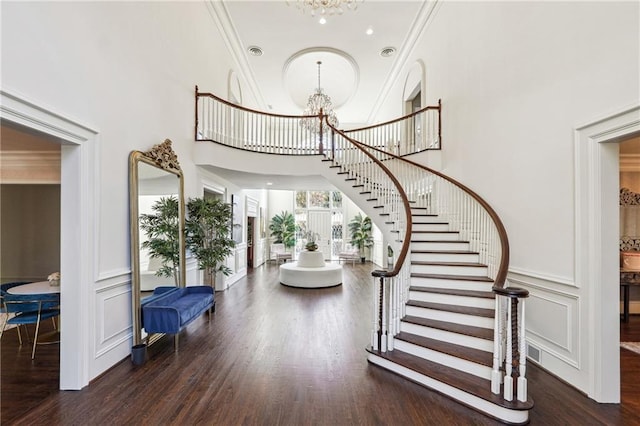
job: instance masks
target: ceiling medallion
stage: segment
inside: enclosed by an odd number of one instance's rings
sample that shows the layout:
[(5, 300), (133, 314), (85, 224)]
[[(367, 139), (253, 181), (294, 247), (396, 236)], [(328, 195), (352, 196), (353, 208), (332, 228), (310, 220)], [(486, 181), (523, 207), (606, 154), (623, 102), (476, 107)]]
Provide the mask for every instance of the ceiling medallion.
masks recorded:
[[(325, 15), (342, 14), (345, 7), (350, 10), (356, 10), (358, 4), (365, 0), (295, 0), (295, 4), (298, 9), (302, 10), (303, 14), (308, 9), (313, 17), (317, 13), (321, 15)], [(288, 5), (294, 0), (287, 0)]]
[[(303, 115), (316, 116), (322, 113), (330, 124), (335, 127), (339, 125), (338, 119), (333, 109), (331, 98), (323, 93), (320, 82), (320, 67), (322, 62), (318, 60), (318, 87), (315, 92), (315, 93), (309, 96), (308, 103)], [(316, 117), (302, 118), (299, 123), (303, 128), (316, 134), (320, 133), (320, 126)], [(326, 135), (331, 130), (324, 120), (322, 122), (322, 133)]]

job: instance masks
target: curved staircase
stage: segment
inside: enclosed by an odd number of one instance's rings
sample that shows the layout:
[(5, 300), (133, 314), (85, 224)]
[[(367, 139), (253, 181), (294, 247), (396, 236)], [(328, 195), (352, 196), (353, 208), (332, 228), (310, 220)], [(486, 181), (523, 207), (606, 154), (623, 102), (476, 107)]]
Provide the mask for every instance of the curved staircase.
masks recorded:
[[(299, 117), (266, 114), (230, 104), (210, 94), (199, 94), (196, 87), (196, 139), (213, 141), (252, 151), (297, 155), (320, 154), (329, 179), (372, 217), (398, 255), (393, 270), (374, 270), (374, 291), (371, 344), (367, 349), (369, 362), (450, 397), (489, 416), (510, 424), (526, 424), (534, 402), (527, 396), (524, 326), (524, 299), (529, 295), (526, 291), (508, 286), (506, 279), (509, 255), (508, 240), (500, 219), (486, 202), (467, 187), (440, 173), (381, 149), (380, 135), (390, 134), (386, 126), (392, 126), (399, 138), (402, 134), (402, 119), (357, 130), (358, 141), (333, 127), (330, 135), (320, 133), (317, 151), (309, 152), (308, 134), (304, 136), (303, 149), (290, 141), (296, 138)], [(216, 122), (215, 117), (229, 117), (238, 115), (252, 115), (241, 120), (248, 123), (259, 123), (258, 129), (278, 129), (261, 133), (259, 138), (247, 139), (247, 135), (256, 135), (258, 131), (246, 131), (241, 135), (231, 134), (235, 130)], [(214, 133), (198, 122), (212, 124), (216, 129)], [(211, 117), (198, 114), (201, 110), (213, 111)], [(440, 146), (438, 105), (437, 145)], [(361, 141), (376, 141), (368, 144)]]

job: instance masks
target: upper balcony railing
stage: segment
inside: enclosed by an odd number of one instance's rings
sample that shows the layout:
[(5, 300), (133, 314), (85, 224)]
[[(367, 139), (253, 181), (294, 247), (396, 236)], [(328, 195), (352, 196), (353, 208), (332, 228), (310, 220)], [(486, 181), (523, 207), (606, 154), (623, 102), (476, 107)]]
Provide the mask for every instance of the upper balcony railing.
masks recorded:
[(322, 147), (316, 134), (300, 125), (302, 119), (321, 119), (317, 116), (287, 115), (272, 114), (254, 110), (233, 104), (210, 93), (199, 93), (196, 85), (195, 141), (211, 141), (232, 147), (256, 152), (287, 155), (314, 155), (322, 153)]
[(428, 150), (441, 150), (441, 99), (436, 106), (428, 106), (406, 116), (394, 120), (365, 127), (343, 131), (345, 135), (365, 145), (376, 148), (400, 156)]
[[(329, 134), (323, 134), (322, 138), (301, 124), (305, 120), (313, 119), (322, 120), (322, 116), (285, 115), (268, 113), (251, 109), (234, 104), (210, 93), (199, 92), (196, 85), (195, 108), (195, 132), (194, 137), (196, 141), (211, 141), (236, 148), (265, 153), (288, 155), (310, 155), (323, 154), (325, 148), (329, 146)], [(366, 127), (344, 131), (346, 136), (364, 145), (380, 149), (400, 156), (426, 150), (436, 150), (441, 148), (441, 105), (440, 100), (438, 106), (429, 106), (399, 119)]]

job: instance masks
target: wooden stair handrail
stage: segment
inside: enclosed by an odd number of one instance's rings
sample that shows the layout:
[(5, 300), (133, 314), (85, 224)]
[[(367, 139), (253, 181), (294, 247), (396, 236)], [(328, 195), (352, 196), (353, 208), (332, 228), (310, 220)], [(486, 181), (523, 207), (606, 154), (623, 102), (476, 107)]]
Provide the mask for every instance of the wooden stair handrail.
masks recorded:
[[(196, 84), (195, 89), (195, 97), (197, 102), (198, 97), (207, 97), (212, 98), (218, 101), (231, 107), (239, 109), (244, 111), (273, 117), (288, 118), (300, 118), (298, 119), (307, 118), (320, 118), (320, 114), (316, 115), (292, 115), (271, 113), (257, 110), (245, 107), (231, 102), (223, 99), (211, 93), (198, 91), (198, 87)], [(197, 122), (197, 113), (196, 115), (196, 124)], [(196, 105), (196, 112), (197, 110), (197, 103)]]
[[(359, 128), (344, 130), (343, 133), (347, 133), (366, 130), (391, 124), (410, 118), (413, 116), (420, 114), (428, 110), (437, 110), (441, 112), (441, 99), (439, 99), (437, 107), (434, 105), (425, 107), (419, 110), (401, 117), (391, 120), (384, 122), (371, 125)], [(441, 132), (440, 127), (441, 121), (439, 118), (439, 137), (441, 136)]]
[[(509, 244), (506, 230), (501, 220), (495, 211), (483, 198), (466, 186), (454, 179), (428, 167), (407, 159), (385, 151), (375, 147), (364, 145), (368, 148), (379, 152), (392, 158), (406, 162), (414, 166), (427, 171), (440, 177), (448, 181), (461, 189), (467, 193), (481, 205), (489, 215), (497, 229), (502, 249), (502, 256), (496, 277), (494, 281), (494, 287), (499, 288), (504, 288), (508, 271), (509, 259)], [(353, 142), (360, 145), (360, 143), (349, 138), (337, 129), (334, 129)]]
[(371, 273), (375, 277), (393, 277), (399, 274), (409, 250), (412, 230), (411, 208), (408, 198), (404, 189), (398, 180), (393, 174), (383, 163), (366, 150), (372, 148), (353, 139), (347, 136), (341, 131), (330, 124), (325, 116), (325, 121), (332, 130), (339, 134), (360, 150), (382, 169), (387, 175), (396, 187), (401, 197), (403, 205), (405, 209), (406, 221), (406, 229), (402, 247), (398, 259), (394, 266), (394, 270), (376, 270)]

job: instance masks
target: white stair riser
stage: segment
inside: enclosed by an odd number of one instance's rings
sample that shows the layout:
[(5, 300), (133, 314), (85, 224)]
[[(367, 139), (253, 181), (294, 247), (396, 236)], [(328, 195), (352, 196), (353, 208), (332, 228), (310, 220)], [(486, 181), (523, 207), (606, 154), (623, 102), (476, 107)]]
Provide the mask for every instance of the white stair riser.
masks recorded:
[(460, 239), (459, 233), (455, 232), (440, 232), (418, 233), (412, 232), (412, 240), (439, 241), (444, 241), (442, 240), (451, 241), (459, 241)]
[(475, 253), (456, 254), (448, 253), (411, 253), (410, 256), (411, 261), (421, 261), (444, 262), (479, 262), (479, 255)]
[(469, 250), (469, 242), (457, 242), (453, 241), (441, 242), (415, 242), (411, 241), (411, 250), (416, 250)]
[(471, 276), (486, 277), (488, 274), (488, 267), (484, 266), (474, 266), (452, 265), (429, 265), (411, 264), (411, 272), (417, 273), (436, 274), (461, 275), (466, 276)]
[(437, 329), (407, 322), (401, 322), (400, 331), (410, 333), (424, 337), (430, 338), (467, 347), (485, 351), (489, 353), (493, 353), (493, 341), (456, 333), (444, 330)]
[(412, 231), (449, 231), (449, 224), (445, 223), (412, 223)]
[(482, 308), (491, 309), (495, 309), (495, 300), (491, 299), (476, 297), (470, 297), (446, 294), (432, 293), (420, 291), (411, 291), (410, 289), (409, 296), (410, 300), (444, 304), (455, 306), (461, 306)]
[(484, 379), (490, 380), (491, 376), (491, 367), (486, 366), (462, 359), (453, 356), (397, 339), (396, 339), (394, 344), (395, 348), (394, 348), (418, 357), (468, 373)]
[(418, 317), (467, 325), (491, 329), (493, 329), (494, 323), (494, 319), (492, 318), (482, 317), (457, 313), (432, 309), (413, 306), (406, 306), (406, 315), (416, 316)]
[(446, 219), (435, 216), (422, 216), (425, 212), (417, 212), (412, 210), (412, 221), (417, 222), (424, 222), (449, 223)]
[(424, 375), (380, 357), (373, 354), (368, 354), (368, 361), (381, 367), (398, 374), (424, 386), (435, 390), (453, 399), (503, 421), (510, 424), (527, 424), (529, 418), (527, 410), (514, 410), (497, 405), (454, 387)]
[(451, 289), (457, 289), (479, 291), (492, 291), (493, 282), (475, 281), (471, 281), (451, 279), (420, 278), (416, 277), (411, 277), (411, 284), (418, 286)]

